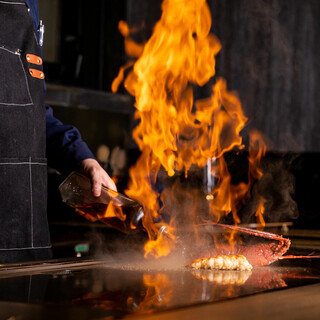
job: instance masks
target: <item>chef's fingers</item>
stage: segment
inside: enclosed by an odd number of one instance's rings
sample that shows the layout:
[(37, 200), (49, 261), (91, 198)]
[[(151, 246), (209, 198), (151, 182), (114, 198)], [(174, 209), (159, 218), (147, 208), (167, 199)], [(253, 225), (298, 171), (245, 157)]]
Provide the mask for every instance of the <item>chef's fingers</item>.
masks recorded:
[(92, 192), (95, 197), (99, 197), (101, 195), (101, 191), (102, 185), (103, 185), (113, 190), (118, 191), (114, 182), (106, 172), (105, 172), (100, 166), (101, 170), (93, 170), (92, 177), (91, 176), (92, 182)]
[(104, 173), (102, 179), (102, 184), (107, 187), (113, 190), (117, 191), (117, 188), (114, 182), (106, 172), (104, 171), (105, 175)]
[(90, 178), (92, 186), (92, 192), (95, 197), (100, 197), (101, 193), (102, 184), (114, 190), (118, 190), (117, 189), (114, 182), (113, 181), (107, 173), (100, 165), (95, 159), (86, 159), (82, 161), (80, 168), (80, 172), (84, 173), (86, 175)]
[(101, 176), (100, 174), (95, 171), (97, 170), (92, 170), (91, 172), (91, 176), (92, 192), (95, 197), (99, 197), (101, 194), (102, 181)]

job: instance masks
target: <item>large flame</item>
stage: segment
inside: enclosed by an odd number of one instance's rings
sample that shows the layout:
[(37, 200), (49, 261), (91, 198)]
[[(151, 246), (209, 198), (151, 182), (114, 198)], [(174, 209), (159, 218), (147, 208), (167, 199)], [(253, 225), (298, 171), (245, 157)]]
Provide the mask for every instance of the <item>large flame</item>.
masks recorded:
[[(160, 20), (155, 26), (153, 34), (142, 50), (130, 40), (130, 31), (124, 22), (119, 23), (119, 27), (126, 40), (126, 47), (131, 56), (141, 55), (124, 81), (125, 88), (135, 97), (136, 105), (135, 118), (140, 121), (132, 134), (141, 151), (141, 156), (130, 171), (131, 182), (126, 193), (143, 204), (145, 211), (143, 224), (149, 235), (150, 240), (145, 247), (146, 255), (151, 254), (157, 257), (166, 255), (175, 247), (177, 224), (175, 209), (170, 212), (171, 219), (164, 219), (163, 213), (168, 197), (172, 202), (172, 196), (166, 196), (155, 187), (160, 169), (164, 168), (169, 178), (182, 171), (187, 176), (192, 167), (204, 167), (209, 159), (217, 159), (217, 164), (212, 171), (218, 181), (218, 188), (214, 189), (210, 199), (210, 211), (213, 219), (217, 221), (223, 216), (232, 212), (235, 224), (240, 222), (237, 213), (245, 198), (249, 196), (252, 178), (260, 178), (260, 172), (255, 169), (258, 162), (258, 153), (250, 154), (249, 183), (241, 183), (235, 186), (231, 184), (231, 177), (223, 157), (226, 152), (236, 148), (240, 149), (244, 148), (240, 134), (247, 120), (243, 113), (240, 101), (236, 93), (228, 92), (225, 80), (219, 77), (213, 87), (211, 97), (194, 102), (193, 89), (195, 85), (204, 86), (215, 74), (215, 58), (221, 47), (220, 43), (214, 35), (210, 34), (211, 22), (210, 10), (205, 0), (164, 0), (162, 6), (162, 15)], [(124, 76), (124, 71), (131, 65), (130, 61), (119, 73), (112, 86), (112, 90), (116, 91)], [(190, 206), (189, 211), (197, 211), (196, 200), (194, 200), (194, 210)]]

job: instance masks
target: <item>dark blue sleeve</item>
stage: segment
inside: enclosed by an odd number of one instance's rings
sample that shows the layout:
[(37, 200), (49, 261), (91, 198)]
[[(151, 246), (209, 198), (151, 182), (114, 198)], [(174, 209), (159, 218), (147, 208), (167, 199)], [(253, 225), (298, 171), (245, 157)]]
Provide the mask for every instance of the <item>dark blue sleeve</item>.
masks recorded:
[(72, 171), (77, 169), (83, 160), (89, 158), (95, 158), (85, 142), (81, 138), (79, 131), (73, 126), (64, 124), (54, 117), (52, 109), (46, 105), (46, 121), (47, 127), (46, 131), (47, 145), (47, 152), (48, 164), (62, 173), (67, 174)]
[[(52, 108), (46, 105), (46, 152), (48, 160), (48, 164), (62, 173), (67, 174), (72, 171), (77, 169), (83, 160), (89, 158), (94, 158), (94, 156), (86, 144), (81, 138), (79, 131), (74, 127), (70, 125), (65, 125), (53, 116)], [(39, 36), (38, 30), (39, 26), (39, 13), (37, 0), (24, 0), (30, 9), (30, 13), (32, 17), (37, 36)]]
[(37, 30), (39, 26), (39, 12), (37, 0), (25, 0), (26, 5), (27, 5), (30, 10), (30, 14), (31, 14), (35, 30), (37, 31)]

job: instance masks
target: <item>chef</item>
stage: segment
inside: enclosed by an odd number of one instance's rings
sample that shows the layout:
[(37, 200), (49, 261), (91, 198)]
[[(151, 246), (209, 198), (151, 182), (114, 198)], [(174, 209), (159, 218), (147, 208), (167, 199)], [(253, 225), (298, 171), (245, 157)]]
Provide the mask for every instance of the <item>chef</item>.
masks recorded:
[(0, 0), (0, 263), (18, 262), (50, 258), (51, 249), (46, 211), (47, 181), (47, 163), (63, 174), (67, 174), (74, 170), (78, 170), (90, 177), (92, 184), (92, 191), (95, 196), (99, 196), (102, 184), (116, 190), (116, 186), (108, 175), (100, 166), (87, 146), (82, 140), (78, 130), (71, 126), (63, 124), (53, 116), (52, 109), (44, 104), (44, 77), (41, 55), (41, 47), (43, 39), (43, 26), (39, 23), (37, 0)]

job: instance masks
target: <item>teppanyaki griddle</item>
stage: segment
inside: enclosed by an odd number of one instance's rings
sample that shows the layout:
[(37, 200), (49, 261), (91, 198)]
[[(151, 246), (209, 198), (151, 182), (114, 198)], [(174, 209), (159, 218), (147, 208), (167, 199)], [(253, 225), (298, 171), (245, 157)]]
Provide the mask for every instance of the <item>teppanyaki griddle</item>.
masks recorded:
[(32, 315), (33, 319), (38, 319), (36, 314), (47, 319), (56, 318), (63, 311), (63, 318), (70, 319), (86, 319), (107, 317), (120, 318), (130, 315), (139, 317), (144, 315), (215, 303), (273, 291), (320, 283), (320, 267), (318, 259), (302, 260), (282, 260), (270, 266), (256, 267), (251, 271), (234, 271), (194, 270), (182, 267), (176, 268), (162, 268), (150, 267), (146, 264), (139, 264), (139, 261), (126, 261), (124, 256), (123, 261), (115, 261), (113, 257), (105, 257), (104, 259), (90, 260), (83, 259), (61, 260), (15, 265), (1, 266), (0, 271), (0, 301), (1, 313), (6, 312), (7, 319), (12, 316), (24, 315), (21, 319), (28, 319), (28, 314)]

